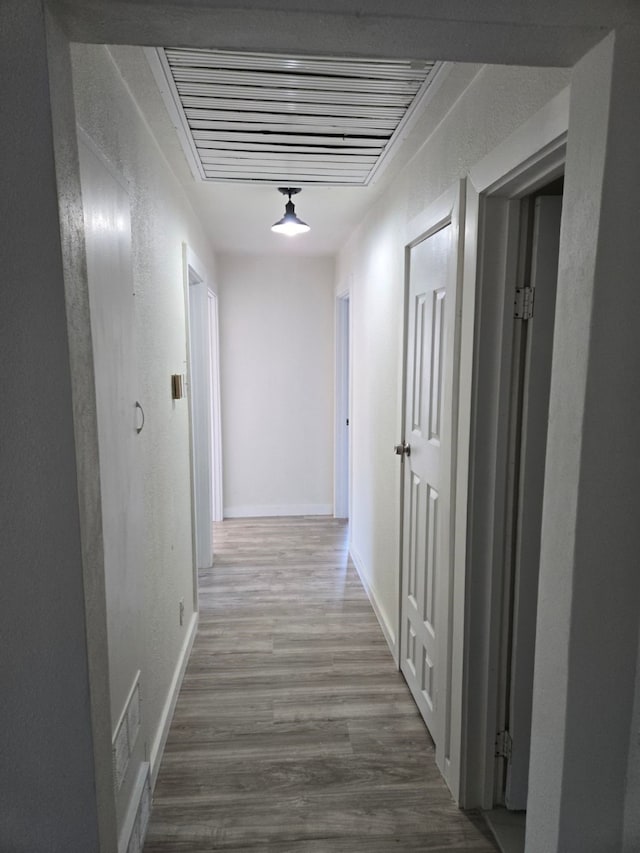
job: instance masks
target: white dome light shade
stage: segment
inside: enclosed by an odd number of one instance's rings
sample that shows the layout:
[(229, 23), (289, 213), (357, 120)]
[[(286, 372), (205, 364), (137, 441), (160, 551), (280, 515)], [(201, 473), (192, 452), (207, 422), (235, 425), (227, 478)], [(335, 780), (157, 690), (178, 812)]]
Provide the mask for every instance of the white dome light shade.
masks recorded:
[(311, 228), (308, 224), (299, 219), (295, 213), (295, 207), (291, 199), (292, 195), (300, 192), (300, 188), (278, 188), (282, 194), (288, 195), (289, 199), (285, 206), (285, 215), (277, 222), (271, 226), (271, 230), (276, 233), (292, 236), (308, 232)]

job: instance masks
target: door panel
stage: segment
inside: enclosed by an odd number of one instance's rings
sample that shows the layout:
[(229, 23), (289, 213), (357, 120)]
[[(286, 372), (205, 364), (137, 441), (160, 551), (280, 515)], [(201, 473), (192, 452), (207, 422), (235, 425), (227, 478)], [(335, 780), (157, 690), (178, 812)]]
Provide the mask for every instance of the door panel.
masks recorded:
[(435, 742), (438, 765), (444, 769), (448, 755), (448, 745), (445, 741), (448, 683), (451, 530), (450, 513), (453, 484), (452, 449), (454, 445), (455, 423), (456, 366), (459, 232), (457, 216), (457, 194), (451, 193), (451, 204), (444, 218), (440, 207), (425, 236), (409, 248), (408, 314), (407, 318), (405, 407), (406, 440), (410, 446), (410, 455), (404, 458), (403, 495), (403, 533), (400, 666), (415, 700)]

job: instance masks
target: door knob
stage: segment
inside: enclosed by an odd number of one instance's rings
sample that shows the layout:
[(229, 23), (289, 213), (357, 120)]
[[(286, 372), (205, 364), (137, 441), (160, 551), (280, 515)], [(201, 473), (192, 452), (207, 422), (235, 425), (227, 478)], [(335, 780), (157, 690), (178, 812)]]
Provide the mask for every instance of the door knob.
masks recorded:
[(403, 456), (410, 456), (411, 450), (410, 445), (406, 442), (401, 443), (403, 444), (399, 444), (394, 447), (394, 451), (396, 455)]

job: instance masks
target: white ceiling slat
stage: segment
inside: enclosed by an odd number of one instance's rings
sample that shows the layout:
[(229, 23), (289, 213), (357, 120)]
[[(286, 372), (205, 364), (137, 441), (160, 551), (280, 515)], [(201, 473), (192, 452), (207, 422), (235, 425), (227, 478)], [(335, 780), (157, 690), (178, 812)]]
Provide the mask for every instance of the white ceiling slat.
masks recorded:
[(284, 185), (291, 181), (296, 184), (339, 185), (362, 185), (363, 179), (361, 175), (346, 177), (324, 173), (316, 175), (292, 173), (288, 172), (284, 174), (279, 172), (269, 173), (262, 173), (257, 177), (252, 177), (248, 179), (246, 174), (233, 172), (229, 170), (222, 171), (206, 171), (206, 178), (218, 181), (226, 180), (237, 182), (244, 182), (249, 180), (253, 183), (258, 182), (273, 184)]
[[(309, 144), (309, 136), (294, 132), (288, 133), (281, 133), (259, 134), (243, 132), (202, 130), (193, 130), (193, 137), (197, 144), (201, 141), (215, 141), (219, 140), (232, 142), (236, 141), (253, 143), (264, 139), (265, 144), (282, 144), (305, 145)], [(313, 144), (320, 146), (335, 146), (337, 151), (342, 150), (342, 146), (381, 149), (385, 144), (379, 139), (363, 136), (332, 134), (318, 135), (313, 136)]]
[[(242, 53), (241, 68), (249, 70), (276, 70), (299, 74), (324, 73), (328, 71), (332, 74), (344, 76), (367, 76), (384, 80), (398, 78), (422, 81), (434, 63), (390, 60), (336, 59), (324, 57), (296, 57), (250, 53)], [(166, 54), (171, 67), (229, 68), (233, 69), (239, 66), (238, 56), (235, 52), (201, 50), (167, 49)]]
[[(304, 100), (308, 103), (325, 103), (364, 106), (394, 107), (398, 109), (406, 109), (412, 100), (410, 96), (379, 91), (370, 93), (345, 91), (320, 91), (289, 87), (273, 89), (281, 100), (292, 101)], [(189, 97), (202, 97), (220, 100), (227, 99), (232, 101), (245, 99), (259, 102), (265, 95), (265, 87), (253, 86), (220, 85), (205, 83), (180, 83), (175, 86), (184, 104)]]
[[(293, 171), (287, 169), (283, 170), (264, 170), (260, 171), (261, 179), (276, 183), (285, 181), (289, 178), (302, 182), (322, 180), (328, 181), (347, 182), (362, 182), (368, 171), (356, 172), (337, 172), (329, 170), (313, 170), (309, 169)], [(232, 176), (240, 180), (253, 180), (253, 174), (240, 169), (224, 169), (208, 168), (204, 171), (208, 177), (214, 178), (222, 176)]]
[(200, 130), (233, 129), (258, 132), (271, 131), (291, 131), (301, 133), (343, 133), (347, 131), (356, 132), (362, 129), (368, 131), (368, 135), (388, 138), (397, 123), (376, 119), (367, 119), (324, 116), (314, 117), (296, 114), (274, 114), (264, 113), (247, 115), (240, 113), (236, 115), (232, 113), (223, 114), (209, 113), (210, 117), (206, 117), (206, 112), (195, 117), (192, 110), (186, 110), (186, 114), (191, 128)]
[[(295, 153), (291, 154), (255, 151), (248, 152), (244, 151), (238, 151), (202, 150), (200, 155), (203, 164), (236, 162), (271, 162), (277, 164), (317, 163), (318, 159), (308, 153)], [(336, 167), (349, 166), (355, 166), (370, 169), (376, 161), (377, 157), (362, 157), (340, 156), (331, 156), (331, 164)]]
[(421, 98), (438, 71), (439, 63), (424, 62), (315, 57), (176, 48), (160, 48), (151, 52), (150, 62), (192, 168), (198, 180), (349, 186), (367, 184), (406, 123), (417, 97)]
[(283, 123), (288, 125), (295, 124), (308, 126), (312, 128), (325, 125), (330, 126), (341, 132), (345, 129), (358, 132), (362, 128), (369, 136), (371, 128), (382, 131), (382, 135), (388, 136), (398, 124), (397, 120), (380, 117), (368, 117), (358, 115), (344, 116), (327, 114), (309, 115), (302, 112), (255, 112), (239, 110), (234, 112), (229, 110), (201, 110), (188, 108), (184, 111), (192, 127), (201, 129), (208, 124), (220, 122), (231, 123), (243, 122), (258, 125), (262, 124), (267, 125)]
[[(173, 75), (176, 82), (207, 82), (232, 85), (256, 85), (258, 81), (254, 73), (238, 71), (218, 71), (210, 69), (173, 68)], [(386, 81), (382, 86), (379, 81), (362, 78), (357, 78), (348, 85), (349, 91), (372, 92), (382, 91), (414, 95), (419, 87), (410, 81)], [(306, 75), (302, 77), (295, 77), (296, 87), (303, 89), (331, 91), (336, 88), (347, 88), (347, 81), (337, 78)], [(293, 75), (264, 73), (259, 78), (260, 85), (266, 88), (290, 88)]]
[(345, 173), (366, 175), (370, 170), (371, 166), (366, 164), (340, 164), (332, 163), (324, 167), (313, 161), (273, 161), (257, 158), (248, 160), (212, 160), (203, 161), (205, 171), (211, 169), (229, 169), (239, 172), (253, 172), (258, 168), (271, 172), (306, 171), (320, 171), (344, 174)]
[(383, 148), (385, 141), (371, 136), (358, 136), (354, 134), (330, 133), (309, 135), (309, 133), (297, 133), (293, 131), (286, 133), (273, 132), (269, 133), (260, 133), (236, 132), (225, 130), (193, 130), (193, 137), (197, 144), (201, 142), (222, 140), (232, 142), (236, 139), (240, 142), (252, 142), (283, 145), (308, 145), (312, 140), (314, 145), (334, 146), (339, 152), (346, 148)]
[(365, 118), (381, 118), (389, 120), (395, 127), (404, 114), (405, 109), (394, 107), (383, 107), (371, 105), (359, 105), (355, 111), (353, 104), (340, 104), (312, 103), (301, 100), (290, 100), (286, 101), (264, 98), (263, 100), (195, 97), (185, 96), (182, 101), (188, 116), (201, 112), (214, 113), (232, 111), (241, 114), (254, 114), (279, 112), (308, 115), (353, 117), (354, 113)]
[[(318, 158), (312, 153), (306, 152), (275, 152), (258, 150), (246, 151), (238, 150), (234, 151), (221, 149), (201, 149), (200, 155), (203, 162), (210, 162), (214, 160), (227, 161), (231, 159), (242, 161), (259, 159), (276, 162), (320, 162)], [(339, 155), (331, 155), (331, 164), (351, 164), (370, 168), (377, 160), (377, 156)]]
[(283, 156), (298, 154), (317, 156), (322, 155), (330, 156), (332, 160), (344, 157), (356, 157), (376, 160), (382, 150), (383, 146), (366, 148), (362, 147), (352, 147), (344, 145), (330, 147), (319, 145), (290, 145), (286, 144), (278, 145), (270, 142), (262, 144), (258, 142), (240, 142), (235, 139), (231, 141), (220, 140), (216, 141), (198, 141), (198, 149), (203, 157), (209, 152), (214, 150), (231, 156), (255, 153), (259, 153), (263, 155), (268, 153)]

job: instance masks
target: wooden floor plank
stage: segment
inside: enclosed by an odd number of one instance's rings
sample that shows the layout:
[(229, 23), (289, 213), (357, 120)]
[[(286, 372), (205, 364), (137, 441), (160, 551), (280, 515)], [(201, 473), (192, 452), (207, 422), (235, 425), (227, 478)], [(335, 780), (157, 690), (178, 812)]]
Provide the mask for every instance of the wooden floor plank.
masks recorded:
[(397, 671), (357, 574), (347, 559), (345, 523), (325, 518), (229, 520), (214, 526), (215, 568), (200, 572), (200, 626), (177, 703), (155, 790), (144, 853), (202, 853), (219, 850), (253, 853), (388, 853), (394, 851), (441, 853), (493, 853), (496, 849), (480, 819), (457, 809), (435, 765), (433, 744), (405, 684)]

